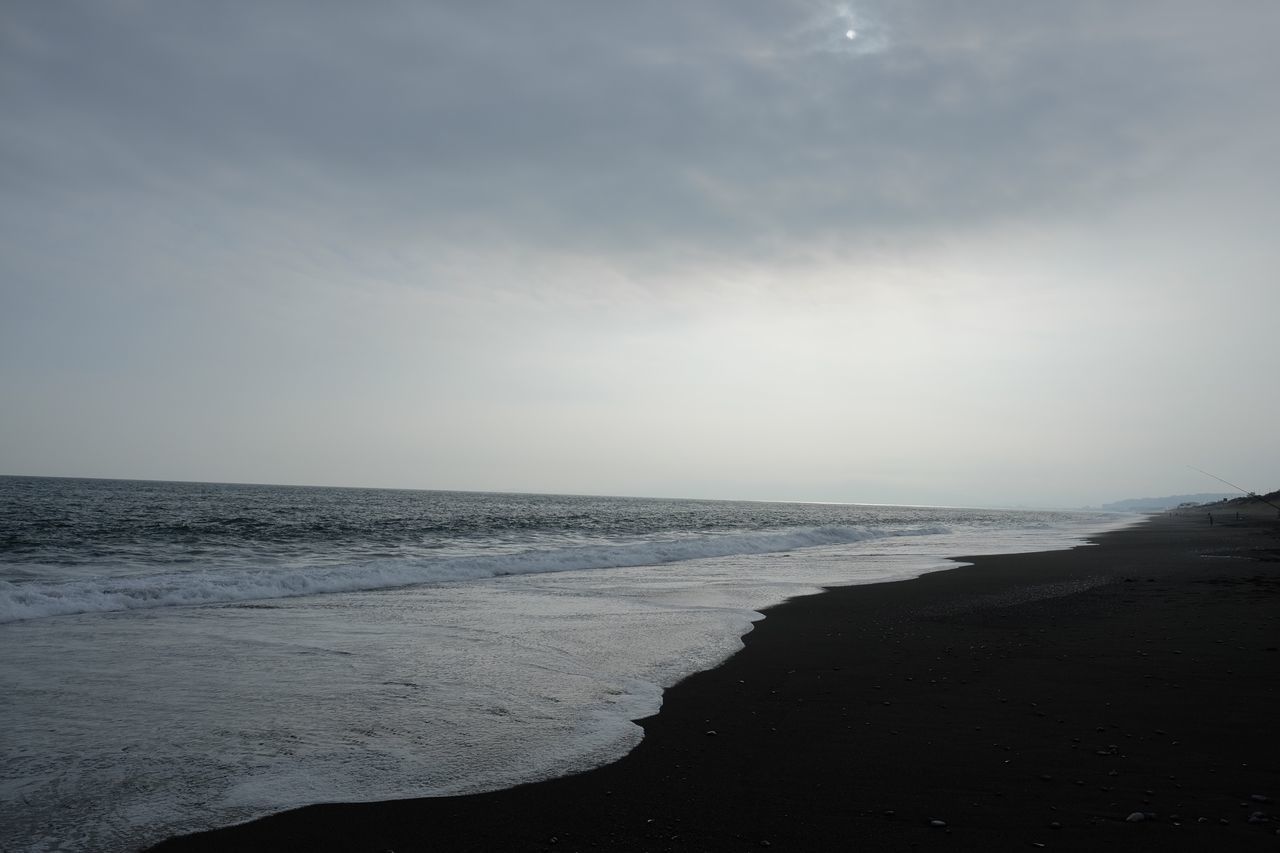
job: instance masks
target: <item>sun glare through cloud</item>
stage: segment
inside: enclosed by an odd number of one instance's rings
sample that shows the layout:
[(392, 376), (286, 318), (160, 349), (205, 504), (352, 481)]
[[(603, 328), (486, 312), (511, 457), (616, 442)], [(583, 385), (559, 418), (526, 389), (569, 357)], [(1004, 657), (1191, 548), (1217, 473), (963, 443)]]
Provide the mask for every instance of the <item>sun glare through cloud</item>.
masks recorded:
[(882, 22), (862, 11), (855, 11), (850, 4), (829, 5), (805, 20), (791, 36), (791, 40), (797, 45), (802, 53), (824, 53), (851, 56), (863, 56), (884, 52), (889, 46), (886, 30)]

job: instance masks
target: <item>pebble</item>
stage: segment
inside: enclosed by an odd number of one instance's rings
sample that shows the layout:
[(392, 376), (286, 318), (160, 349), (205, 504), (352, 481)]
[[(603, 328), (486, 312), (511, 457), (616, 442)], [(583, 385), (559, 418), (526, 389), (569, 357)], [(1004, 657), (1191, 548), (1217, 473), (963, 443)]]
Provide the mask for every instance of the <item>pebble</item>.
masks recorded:
[(1140, 822), (1146, 819), (1145, 813), (1135, 811), (1127, 816), (1126, 821), (1129, 822)]
[(947, 824), (944, 820), (938, 819), (931, 819), (928, 826), (938, 828), (943, 828), (947, 826)]

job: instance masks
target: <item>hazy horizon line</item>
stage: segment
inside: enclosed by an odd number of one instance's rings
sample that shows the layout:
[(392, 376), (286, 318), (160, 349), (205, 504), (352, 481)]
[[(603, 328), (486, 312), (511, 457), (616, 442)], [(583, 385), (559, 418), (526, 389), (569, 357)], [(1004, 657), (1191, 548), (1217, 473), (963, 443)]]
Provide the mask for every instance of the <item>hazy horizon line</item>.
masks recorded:
[(1030, 504), (957, 504), (885, 502), (866, 500), (825, 500), (794, 498), (707, 497), (684, 495), (641, 495), (544, 491), (521, 489), (508, 490), (365, 485), (339, 485), (320, 483), (281, 483), (140, 477), (32, 474), (24, 473), (0, 473), (0, 478), (86, 480), (116, 482), (287, 488), (329, 489), (372, 491), (448, 492), (470, 494), (558, 496), (565, 497), (616, 498), (650, 500), (804, 504), (854, 506), (950, 509), (1019, 510), (1102, 510), (1101, 506), (1081, 505), (1074, 506)]

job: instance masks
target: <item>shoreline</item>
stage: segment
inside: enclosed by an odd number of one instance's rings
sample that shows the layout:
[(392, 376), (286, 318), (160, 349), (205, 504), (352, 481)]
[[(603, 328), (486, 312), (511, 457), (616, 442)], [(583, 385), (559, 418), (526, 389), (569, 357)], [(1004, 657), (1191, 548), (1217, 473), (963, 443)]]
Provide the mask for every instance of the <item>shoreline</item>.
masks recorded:
[(661, 713), (636, 722), (646, 730), (640, 746), (618, 761), (586, 772), (483, 794), (299, 808), (236, 826), (167, 840), (153, 850), (302, 849), (385, 850), (679, 850), (812, 849), (851, 844), (889, 850), (939, 842), (963, 849), (1016, 849), (1041, 844), (1056, 850), (1155, 844), (1168, 849), (1274, 848), (1280, 815), (1273, 800), (1280, 799), (1280, 746), (1273, 728), (1280, 629), (1280, 540), (1273, 516), (1258, 514), (1209, 527), (1203, 513), (1162, 516), (1096, 537), (1096, 545), (1052, 552), (954, 558), (969, 564), (905, 581), (832, 588), (771, 607), (730, 659), (665, 691)]

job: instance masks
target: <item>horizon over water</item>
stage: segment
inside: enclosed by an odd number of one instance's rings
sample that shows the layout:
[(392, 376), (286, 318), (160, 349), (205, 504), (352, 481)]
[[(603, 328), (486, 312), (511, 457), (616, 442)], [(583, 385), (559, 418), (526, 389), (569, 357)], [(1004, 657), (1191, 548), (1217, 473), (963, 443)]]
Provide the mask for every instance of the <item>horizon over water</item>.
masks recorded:
[(814, 503), (0, 476), (0, 689), (8, 699), (0, 708), (0, 850), (128, 850), (165, 838), (313, 802), (385, 799), (489, 790), (594, 766), (624, 755), (642, 736), (632, 721), (658, 711), (664, 688), (731, 655), (764, 607), (829, 586), (903, 579), (956, 565), (951, 556), (1072, 547), (1086, 536), (1133, 520), (1108, 513)]
[(744, 503), (795, 504), (953, 509), (974, 509), (1085, 512), (1101, 511), (1098, 506), (1024, 503), (911, 503), (895, 501), (812, 499), (789, 497), (714, 497), (691, 495), (626, 494), (606, 492), (563, 492), (517, 489), (471, 489), (435, 487), (269, 482), (229, 480), (180, 479), (145, 477), (123, 477), (0, 473), (0, 479), (52, 480), (203, 486), (230, 486), (368, 491), (445, 493), (484, 495), (515, 495), (656, 500), (709, 501), (727, 501)]

